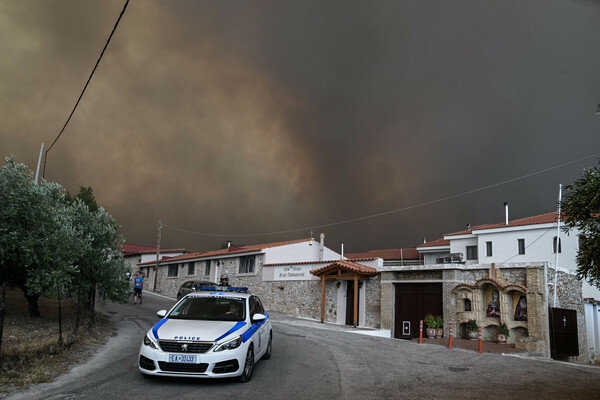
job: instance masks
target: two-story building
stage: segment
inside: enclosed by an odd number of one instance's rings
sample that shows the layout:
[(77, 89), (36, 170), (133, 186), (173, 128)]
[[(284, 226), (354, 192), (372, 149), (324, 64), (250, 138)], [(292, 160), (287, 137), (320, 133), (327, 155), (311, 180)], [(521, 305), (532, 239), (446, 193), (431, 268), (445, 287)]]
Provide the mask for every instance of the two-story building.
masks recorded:
[[(588, 318), (584, 309), (584, 298), (589, 298), (588, 305), (598, 307), (591, 299), (600, 297), (598, 289), (576, 278), (576, 257), (580, 241), (579, 233), (574, 230), (564, 231), (557, 221), (557, 214), (552, 212), (544, 214), (510, 221), (507, 214), (504, 222), (474, 226), (461, 231), (447, 234), (435, 241), (421, 244), (417, 248), (424, 261), (423, 266), (411, 269), (398, 268), (382, 273), (382, 293), (386, 294), (386, 282), (392, 283), (393, 289), (388, 289), (396, 296), (422, 296), (421, 291), (437, 298), (434, 309), (447, 320), (455, 321), (459, 334), (468, 320), (475, 319), (484, 329), (484, 336), (491, 340), (501, 322), (507, 324), (513, 334), (510, 341), (532, 353), (561, 355), (557, 336), (549, 327), (557, 317), (552, 314), (561, 310), (572, 311), (569, 317), (562, 316), (560, 325), (571, 324), (576, 336), (575, 349), (565, 350), (565, 355), (578, 353), (582, 359), (598, 357), (598, 319)], [(406, 317), (407, 310), (402, 311), (402, 302), (396, 298), (391, 319), (395, 321), (394, 332), (402, 330), (401, 321), (415, 321)], [(517, 316), (521, 304), (527, 304), (528, 320)], [(389, 317), (382, 315), (383, 326)], [(488, 312), (493, 302), (495, 312)]]

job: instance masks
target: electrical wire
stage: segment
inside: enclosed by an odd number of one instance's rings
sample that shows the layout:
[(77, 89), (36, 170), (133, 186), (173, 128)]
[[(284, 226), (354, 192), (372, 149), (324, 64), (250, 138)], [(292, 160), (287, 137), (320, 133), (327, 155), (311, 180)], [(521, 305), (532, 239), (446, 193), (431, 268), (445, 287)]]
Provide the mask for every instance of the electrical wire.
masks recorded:
[(74, 113), (83, 96), (100, 62), (117, 27), (128, 5), (129, 0), (127, 0), (113, 28), (95, 65), (77, 101), (68, 118), (57, 136), (45, 153), (44, 162), (44, 167), (42, 177), (45, 177), (46, 164), (48, 153), (60, 138)]
[(274, 235), (304, 231), (311, 229), (330, 227), (379, 217), (409, 210), (453, 199), (489, 189), (506, 184), (537, 175), (569, 165), (595, 157), (600, 156), (600, 152), (591, 155), (538, 171), (493, 184), (488, 185), (475, 189), (433, 200), (401, 208), (371, 215), (324, 224), (300, 228), (272, 232), (268, 232), (248, 234), (230, 234), (208, 233), (190, 231), (168, 225), (163, 223), (163, 226), (181, 232), (196, 235), (215, 237), (246, 237)]
[[(527, 249), (539, 240), (549, 232), (557, 227), (557, 224), (555, 224), (549, 228), (545, 231), (537, 238), (535, 240), (525, 247), (525, 251)], [(503, 264), (520, 255), (522, 255), (523, 254), (516, 253), (516, 254), (505, 260), (500, 264)]]

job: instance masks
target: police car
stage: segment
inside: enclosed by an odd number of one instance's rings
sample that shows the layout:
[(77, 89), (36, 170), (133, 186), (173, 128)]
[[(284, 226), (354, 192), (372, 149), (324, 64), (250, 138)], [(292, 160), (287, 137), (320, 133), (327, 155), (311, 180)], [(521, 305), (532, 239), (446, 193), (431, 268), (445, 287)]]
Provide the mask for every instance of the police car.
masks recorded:
[(270, 359), (272, 350), (272, 329), (270, 319), (258, 297), (249, 293), (246, 288), (223, 287), (200, 287), (199, 291), (184, 296), (170, 311), (162, 310), (156, 314), (162, 319), (147, 332), (140, 347), (138, 368), (144, 376), (169, 376), (211, 378), (239, 377), (239, 381), (246, 382), (251, 379), (256, 361), (260, 359)]

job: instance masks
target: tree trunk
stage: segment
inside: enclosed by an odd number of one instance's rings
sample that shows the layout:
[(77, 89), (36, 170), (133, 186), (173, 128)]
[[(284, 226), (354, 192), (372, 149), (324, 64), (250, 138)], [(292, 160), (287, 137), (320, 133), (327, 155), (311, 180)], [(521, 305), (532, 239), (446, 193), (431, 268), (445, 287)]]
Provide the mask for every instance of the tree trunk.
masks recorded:
[(76, 320), (73, 335), (77, 334), (80, 321), (81, 305), (81, 289), (79, 286), (77, 293), (77, 305)]
[(28, 303), (29, 314), (31, 318), (38, 318), (41, 316), (39, 311), (38, 304), (38, 300), (40, 296), (39, 294), (37, 295), (28, 295), (27, 293), (27, 289), (24, 283), (22, 284), (17, 282), (17, 286), (20, 288), (24, 295)]
[(61, 299), (60, 284), (57, 289), (58, 301), (58, 313), (59, 333), (59, 337), (58, 342), (61, 346), (63, 342), (62, 331), (62, 314)]
[(95, 324), (95, 306), (96, 288), (92, 289), (91, 290), (90, 305), (91, 315), (91, 319), (92, 325)]
[(2, 344), (3, 328), (5, 312), (6, 307), (5, 303), (6, 289), (6, 282), (3, 282), (2, 287), (2, 299), (0, 303), (0, 351)]

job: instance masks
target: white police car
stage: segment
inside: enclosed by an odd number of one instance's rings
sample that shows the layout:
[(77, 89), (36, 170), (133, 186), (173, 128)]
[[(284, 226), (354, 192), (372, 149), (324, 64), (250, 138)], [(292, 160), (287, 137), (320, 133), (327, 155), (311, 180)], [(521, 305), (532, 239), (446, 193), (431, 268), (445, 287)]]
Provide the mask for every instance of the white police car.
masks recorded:
[(249, 381), (253, 373), (255, 361), (270, 358), (272, 349), (272, 330), (269, 316), (265, 311), (259, 298), (249, 293), (246, 288), (221, 287), (201, 287), (200, 291), (184, 296), (170, 311), (162, 310), (156, 314), (162, 319), (148, 331), (141, 345), (139, 355), (139, 371), (146, 376), (171, 376), (209, 378), (222, 377), (238, 377), (243, 382)]

